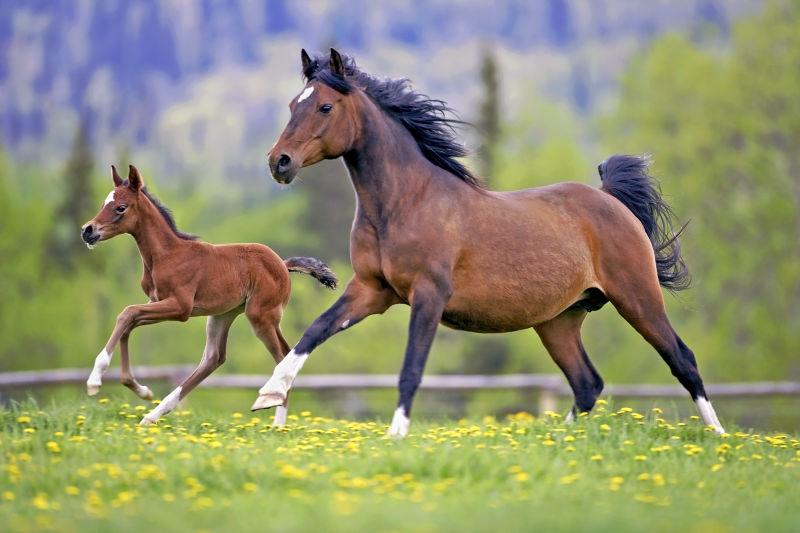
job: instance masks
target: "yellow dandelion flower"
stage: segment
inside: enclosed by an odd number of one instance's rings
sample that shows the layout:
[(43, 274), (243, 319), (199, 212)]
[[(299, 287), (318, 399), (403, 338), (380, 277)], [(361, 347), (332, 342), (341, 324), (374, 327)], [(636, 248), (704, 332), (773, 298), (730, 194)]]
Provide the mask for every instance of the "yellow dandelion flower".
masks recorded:
[(525, 482), (529, 480), (530, 479), (530, 475), (528, 473), (524, 472), (519, 472), (514, 476), (516, 480), (517, 481), (521, 482)]
[(2, 495), (2, 499), (5, 501), (14, 501), (15, 499), (15, 495), (13, 492), (9, 491), (3, 491)]
[(590, 457), (591, 462), (592, 461), (602, 461), (603, 459), (603, 455), (599, 454), (595, 454)]
[(58, 443), (54, 441), (48, 441), (46, 444), (46, 448), (52, 453), (60, 453), (61, 449)]
[(67, 494), (71, 496), (76, 496), (80, 494), (80, 490), (77, 486), (70, 485), (65, 488), (66, 495)]
[(601, 424), (599, 427), (601, 431), (610, 431), (611, 429), (611, 427), (607, 424)]
[(23, 415), (24, 416), (20, 416), (17, 418), (17, 422), (21, 424), (27, 424), (31, 422), (31, 418), (29, 416)]
[(639, 461), (645, 461), (649, 458), (645, 455), (636, 455), (635, 457), (634, 455), (634, 460)]
[(243, 484), (243, 490), (246, 492), (255, 492), (258, 488), (258, 487), (255, 483), (251, 482), (247, 482)]
[(725, 466), (722, 464), (719, 463), (712, 465), (711, 470), (712, 472), (716, 472), (722, 469)]
[(33, 506), (40, 510), (49, 510), (51, 507), (50, 503), (47, 498), (47, 495), (43, 493), (39, 493), (33, 498), (32, 502)]
[(573, 483), (579, 479), (580, 478), (580, 474), (577, 473), (564, 476), (560, 478), (559, 483), (563, 485), (568, 485)]

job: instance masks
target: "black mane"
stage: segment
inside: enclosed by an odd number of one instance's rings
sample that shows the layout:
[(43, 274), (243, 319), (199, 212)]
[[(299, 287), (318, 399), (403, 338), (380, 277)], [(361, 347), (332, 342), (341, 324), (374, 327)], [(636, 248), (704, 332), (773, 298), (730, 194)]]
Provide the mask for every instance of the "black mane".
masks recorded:
[(397, 120), (410, 132), (425, 157), (433, 164), (451, 173), (472, 186), (481, 187), (480, 180), (455, 158), (468, 155), (467, 149), (457, 140), (454, 125), (465, 123), (461, 120), (451, 117), (453, 110), (442, 100), (432, 99), (425, 95), (414, 91), (411, 87), (410, 80), (406, 78), (390, 79), (380, 79), (359, 70), (353, 58), (345, 55), (341, 55), (345, 70), (345, 77), (339, 76), (329, 69), (330, 55), (319, 55), (313, 58), (302, 74), (306, 81), (318, 80), (342, 94), (348, 94), (354, 86), (360, 88), (378, 104), (384, 111)]
[(171, 210), (163, 204), (160, 200), (146, 189), (148, 188), (144, 187), (139, 190), (153, 203), (163, 218), (175, 235), (184, 240), (194, 241), (198, 239), (199, 237), (195, 235), (183, 232), (177, 228), (177, 226), (173, 216)]

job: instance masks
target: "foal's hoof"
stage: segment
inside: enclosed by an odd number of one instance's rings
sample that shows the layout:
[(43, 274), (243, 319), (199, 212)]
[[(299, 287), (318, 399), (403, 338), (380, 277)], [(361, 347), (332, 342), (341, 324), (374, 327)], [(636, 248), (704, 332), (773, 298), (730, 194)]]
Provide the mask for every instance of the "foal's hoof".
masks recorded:
[(139, 426), (149, 426), (155, 424), (157, 420), (154, 420), (145, 415), (139, 423)]
[(141, 386), (136, 392), (137, 396), (144, 400), (148, 401), (153, 400), (154, 396), (153, 392), (146, 386)]
[(286, 399), (277, 393), (267, 393), (259, 396), (251, 407), (251, 411), (255, 411), (279, 406), (284, 404), (285, 400)]
[(99, 385), (91, 385), (87, 383), (86, 389), (88, 396), (94, 396), (98, 394), (100, 390), (101, 386)]

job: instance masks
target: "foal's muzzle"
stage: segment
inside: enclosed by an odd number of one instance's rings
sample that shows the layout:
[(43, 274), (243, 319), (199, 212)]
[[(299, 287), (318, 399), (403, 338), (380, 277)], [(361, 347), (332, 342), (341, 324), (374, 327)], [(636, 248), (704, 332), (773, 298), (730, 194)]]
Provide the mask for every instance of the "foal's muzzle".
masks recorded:
[(283, 184), (289, 184), (295, 177), (299, 169), (298, 166), (291, 156), (285, 153), (273, 154), (271, 153), (268, 160), (270, 172), (276, 181)]
[(97, 227), (90, 223), (85, 225), (82, 229), (81, 234), (82, 239), (87, 245), (92, 246), (100, 240), (101, 234), (97, 231)]

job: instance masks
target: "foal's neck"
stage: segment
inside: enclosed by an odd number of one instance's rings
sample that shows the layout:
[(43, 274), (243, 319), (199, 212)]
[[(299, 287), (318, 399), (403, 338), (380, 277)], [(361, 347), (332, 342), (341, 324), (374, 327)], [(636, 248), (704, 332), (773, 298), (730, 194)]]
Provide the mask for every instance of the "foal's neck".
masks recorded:
[(418, 198), (426, 189), (430, 182), (431, 164), (424, 156), (410, 133), (382, 110), (367, 96), (359, 92), (360, 102), (357, 130), (361, 131), (352, 148), (343, 156), (356, 192), (359, 210), (374, 223), (385, 220), (390, 212), (396, 215), (412, 203), (409, 199)]
[(138, 226), (130, 233), (136, 241), (145, 266), (149, 269), (153, 268), (154, 263), (183, 246), (186, 242), (178, 237), (170, 227), (156, 207), (146, 196), (142, 195), (143, 197), (140, 201)]

